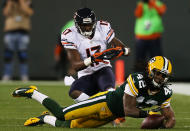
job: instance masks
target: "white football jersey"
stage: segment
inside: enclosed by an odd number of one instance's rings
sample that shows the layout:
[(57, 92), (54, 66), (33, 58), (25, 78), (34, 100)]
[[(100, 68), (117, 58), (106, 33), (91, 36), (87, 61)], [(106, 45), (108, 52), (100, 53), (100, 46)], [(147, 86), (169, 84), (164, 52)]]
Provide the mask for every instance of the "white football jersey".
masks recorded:
[[(97, 23), (94, 36), (92, 39), (89, 39), (83, 36), (78, 32), (76, 27), (74, 26), (71, 27), (62, 32), (61, 37), (61, 41), (64, 48), (69, 49), (77, 49), (80, 54), (82, 60), (83, 60), (89, 57), (95, 53), (96, 51), (101, 52), (107, 49), (107, 45), (115, 36), (115, 34), (109, 23), (105, 21), (97, 21)], [(105, 64), (101, 62), (97, 63), (97, 64), (95, 63), (91, 64), (91, 65), (84, 69), (79, 71), (78, 74), (78, 78), (82, 76), (88, 75), (91, 74), (100, 69), (107, 66), (111, 66), (109, 61), (109, 64)]]

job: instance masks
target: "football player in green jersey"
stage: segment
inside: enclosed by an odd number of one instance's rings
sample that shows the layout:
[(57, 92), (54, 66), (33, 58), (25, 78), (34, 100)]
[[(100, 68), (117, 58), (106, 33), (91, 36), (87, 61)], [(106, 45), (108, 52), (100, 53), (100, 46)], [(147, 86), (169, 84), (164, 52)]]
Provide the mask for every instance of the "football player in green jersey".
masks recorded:
[(143, 110), (144, 108), (157, 106), (161, 113), (161, 114), (165, 116), (165, 121), (162, 127), (169, 128), (173, 128), (175, 124), (175, 119), (174, 112), (170, 104), (172, 94), (172, 90), (168, 88), (168, 80), (171, 75), (172, 71), (172, 66), (170, 61), (166, 58), (162, 56), (156, 56), (151, 59), (148, 63), (147, 70), (143, 73), (136, 73), (130, 74), (126, 81), (119, 87), (115, 91), (111, 91), (101, 92), (93, 96), (89, 99), (72, 105), (64, 108), (62, 107), (53, 100), (47, 96), (43, 94), (38, 91), (36, 86), (31, 86), (23, 88), (19, 88), (14, 91), (12, 95), (15, 97), (26, 97), (31, 98), (39, 102), (47, 108), (53, 115), (53, 116), (46, 113), (38, 117), (34, 117), (27, 120), (24, 124), (26, 126), (33, 126), (46, 123), (56, 127), (81, 128), (87, 128), (98, 127), (106, 124), (114, 120), (115, 118), (129, 116), (127, 117), (144, 118), (148, 116), (150, 110)]

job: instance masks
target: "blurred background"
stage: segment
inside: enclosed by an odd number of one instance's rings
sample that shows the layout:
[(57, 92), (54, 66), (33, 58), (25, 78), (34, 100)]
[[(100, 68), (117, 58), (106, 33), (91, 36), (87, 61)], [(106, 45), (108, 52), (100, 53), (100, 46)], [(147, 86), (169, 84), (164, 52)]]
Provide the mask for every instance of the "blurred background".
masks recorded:
[[(128, 74), (133, 72), (134, 60), (135, 44), (134, 27), (135, 21), (134, 10), (136, 6), (137, 0), (68, 0), (32, 0), (34, 12), (34, 14), (32, 17), (32, 29), (30, 35), (31, 39), (28, 51), (29, 51), (29, 76), (31, 80), (45, 80), (56, 79), (56, 74), (54, 68), (55, 64), (54, 55), (54, 49), (57, 42), (57, 36), (60, 32), (61, 27), (67, 22), (72, 19), (74, 12), (79, 8), (85, 5), (95, 11), (98, 20), (105, 20), (110, 22), (118, 38), (123, 41), (126, 45), (132, 49), (131, 55), (128, 57), (121, 57), (125, 62), (125, 73), (126, 77)], [(163, 34), (163, 39), (162, 43), (163, 53), (168, 59), (170, 59), (173, 65), (173, 69), (174, 81), (190, 81), (190, 73), (189, 69), (190, 65), (190, 54), (189, 56), (190, 45), (189, 40), (190, 36), (189, 32), (190, 28), (190, 1), (186, 0), (163, 0), (167, 7), (167, 11), (163, 17), (163, 22), (165, 30)], [(3, 51), (4, 53), (3, 34), (4, 18), (2, 14), (2, 9), (1, 7), (0, 20), (0, 73), (2, 76), (3, 68)], [(17, 69), (14, 73), (14, 79), (17, 79), (19, 75), (19, 71)], [(113, 60), (113, 66), (115, 65)], [(18, 66), (17, 64), (14, 66)]]

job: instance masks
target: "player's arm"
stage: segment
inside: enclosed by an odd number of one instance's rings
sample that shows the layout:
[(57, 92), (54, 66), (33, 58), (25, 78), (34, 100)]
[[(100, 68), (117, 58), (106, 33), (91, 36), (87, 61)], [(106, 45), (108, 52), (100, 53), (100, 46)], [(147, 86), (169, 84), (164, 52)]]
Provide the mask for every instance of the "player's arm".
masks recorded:
[(130, 53), (130, 48), (128, 48), (128, 47), (124, 45), (125, 44), (118, 39), (119, 38), (114, 37), (110, 42), (109, 44), (113, 47), (121, 47), (125, 49), (124, 54), (125, 55), (129, 55)]
[(129, 95), (125, 93), (123, 97), (124, 107), (125, 116), (134, 117), (139, 117), (139, 111), (141, 111), (137, 108), (136, 107), (136, 97), (132, 96)]
[(165, 117), (165, 121), (166, 120), (164, 124), (164, 127), (167, 128), (173, 128), (174, 127), (176, 122), (174, 112), (171, 106), (164, 108), (161, 110), (162, 115), (166, 116)]
[(66, 49), (67, 53), (68, 59), (70, 62), (73, 69), (77, 71), (84, 69), (88, 66), (85, 62), (85, 59), (84, 61), (82, 60), (81, 60), (79, 52), (75, 49)]
[(117, 38), (115, 36), (114, 30), (112, 29), (110, 23), (105, 21), (100, 21), (100, 24), (104, 33), (106, 34), (105, 37), (106, 43), (108, 43), (112, 48), (119, 47), (123, 48), (124, 49), (124, 53), (122, 54), (127, 55), (130, 53), (130, 48), (129, 48), (122, 42)]
[(123, 101), (125, 116), (133, 117), (138, 118), (144, 118), (148, 116), (148, 112), (146, 111), (140, 110), (140, 109), (136, 107), (136, 95), (138, 94), (136, 94), (132, 91), (131, 90), (132, 87), (130, 87), (130, 84), (126, 84), (125, 88), (125, 92), (123, 97)]

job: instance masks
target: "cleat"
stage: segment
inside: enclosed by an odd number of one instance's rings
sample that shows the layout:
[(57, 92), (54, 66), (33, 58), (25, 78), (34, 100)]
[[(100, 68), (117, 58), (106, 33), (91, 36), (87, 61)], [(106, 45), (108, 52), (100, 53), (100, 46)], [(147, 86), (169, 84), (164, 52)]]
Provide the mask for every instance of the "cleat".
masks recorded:
[(13, 91), (12, 96), (15, 97), (26, 97), (31, 98), (32, 94), (33, 94), (34, 90), (38, 90), (36, 86), (28, 86), (30, 87), (17, 88), (17, 89)]
[(123, 117), (120, 118), (118, 118), (113, 121), (112, 120), (112, 124), (114, 127), (118, 126), (122, 125), (120, 124), (125, 122), (125, 118)]
[(50, 115), (51, 114), (47, 111), (44, 111), (41, 115), (37, 117), (29, 118), (29, 119), (25, 121), (24, 126), (35, 126), (45, 124), (44, 122), (44, 118), (46, 115)]

